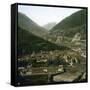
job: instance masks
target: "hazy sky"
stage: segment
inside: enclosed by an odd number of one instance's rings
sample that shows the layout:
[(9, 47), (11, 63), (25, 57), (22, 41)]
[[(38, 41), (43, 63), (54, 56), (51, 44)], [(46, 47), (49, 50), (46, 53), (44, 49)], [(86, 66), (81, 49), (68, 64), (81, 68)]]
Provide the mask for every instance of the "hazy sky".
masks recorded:
[(41, 26), (42, 26), (48, 23), (52, 22), (56, 22), (57, 23), (61, 21), (61, 20), (75, 12), (81, 10), (79, 9), (75, 8), (77, 9), (73, 8), (67, 8), (59, 7), (61, 8), (55, 7), (50, 7), (36, 6), (23, 5), (19, 5), (18, 7), (18, 11), (24, 13), (26, 15), (35, 22)]

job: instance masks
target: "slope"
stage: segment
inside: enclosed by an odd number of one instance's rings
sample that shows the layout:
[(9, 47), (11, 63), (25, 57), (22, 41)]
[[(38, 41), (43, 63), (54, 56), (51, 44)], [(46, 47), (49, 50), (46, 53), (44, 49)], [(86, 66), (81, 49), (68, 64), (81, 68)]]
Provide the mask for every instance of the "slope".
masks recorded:
[(18, 55), (21, 56), (19, 55), (24, 55), (32, 53), (33, 51), (38, 52), (41, 50), (45, 51), (56, 50), (69, 50), (71, 49), (65, 46), (58, 46), (43, 39), (34, 35), (31, 33), (25, 30), (20, 28), (19, 26), (18, 28)]

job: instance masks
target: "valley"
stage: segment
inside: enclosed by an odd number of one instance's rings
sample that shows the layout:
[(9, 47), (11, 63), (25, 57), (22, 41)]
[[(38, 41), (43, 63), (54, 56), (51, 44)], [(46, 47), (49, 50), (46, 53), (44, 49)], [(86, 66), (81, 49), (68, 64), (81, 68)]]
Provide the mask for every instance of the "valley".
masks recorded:
[(39, 84), (64, 82), (75, 82), (86, 81), (87, 72), (86, 69), (87, 61), (86, 63), (87, 58), (86, 43), (86, 12), (85, 10), (81, 10), (77, 12), (76, 12), (71, 15), (67, 17), (63, 20), (57, 24), (51, 28), (50, 27), (52, 26), (49, 26), (50, 30), (46, 30), (46, 28), (40, 26), (33, 21), (25, 15), (19, 12), (18, 15), (19, 20), (18, 21), (18, 57), (17, 61), (18, 65), (18, 81), (22, 83), (25, 82), (29, 82), (32, 84)]

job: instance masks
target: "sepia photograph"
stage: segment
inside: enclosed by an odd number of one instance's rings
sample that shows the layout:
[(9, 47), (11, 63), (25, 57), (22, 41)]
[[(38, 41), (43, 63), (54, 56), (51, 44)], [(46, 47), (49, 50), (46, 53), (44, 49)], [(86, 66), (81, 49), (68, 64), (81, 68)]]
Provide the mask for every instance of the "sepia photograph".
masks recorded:
[(30, 5), (18, 4), (17, 21), (17, 77), (18, 85), (23, 85), (27, 84), (32, 85), (50, 84), (61, 83), (70, 83), (87, 82), (87, 8), (77, 7), (54, 6), (44, 5)]

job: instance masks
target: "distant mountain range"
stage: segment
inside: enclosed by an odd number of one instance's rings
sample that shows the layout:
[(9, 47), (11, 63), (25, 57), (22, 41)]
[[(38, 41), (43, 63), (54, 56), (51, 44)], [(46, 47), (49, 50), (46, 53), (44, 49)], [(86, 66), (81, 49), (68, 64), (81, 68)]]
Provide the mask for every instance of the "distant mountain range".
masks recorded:
[(56, 25), (56, 22), (53, 22), (49, 23), (43, 26), (47, 31), (48, 29), (48, 31)]

